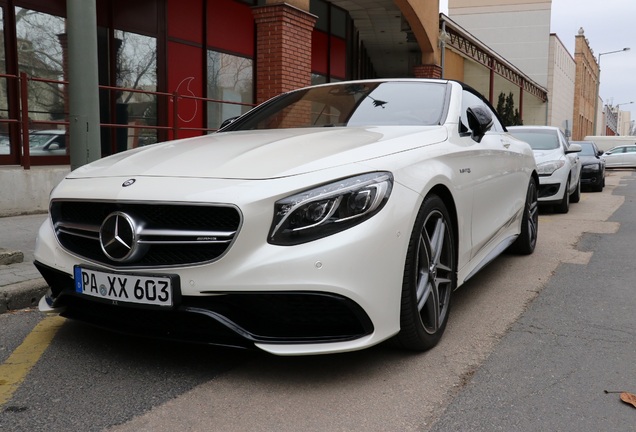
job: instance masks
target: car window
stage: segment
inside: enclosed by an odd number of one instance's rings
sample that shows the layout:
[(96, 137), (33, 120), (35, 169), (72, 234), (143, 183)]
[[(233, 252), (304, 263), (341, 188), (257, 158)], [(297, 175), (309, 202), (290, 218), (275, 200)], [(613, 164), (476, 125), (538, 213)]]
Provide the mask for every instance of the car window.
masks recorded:
[(410, 125), (422, 126), (439, 125), (444, 121), (443, 116), (446, 111), (446, 94), (448, 86), (442, 83), (400, 82), (368, 82), (329, 85), (287, 93), (229, 125), (224, 131), (235, 130), (270, 129), (313, 127), (348, 126), (387, 126)]
[(626, 152), (631, 153), (632, 153), (636, 152), (636, 147), (626, 147)]
[(623, 153), (625, 150), (625, 148), (621, 147), (619, 148), (611, 149), (609, 152), (608, 150), (608, 154), (616, 154)]
[(581, 146), (581, 150), (580, 155), (589, 156), (596, 156), (596, 150), (593, 144), (587, 143), (576, 143)]
[(58, 135), (53, 142), (54, 143), (58, 145), (60, 149), (64, 149), (66, 146), (66, 139), (65, 135)]
[(493, 124), (492, 131), (503, 132), (504, 129), (497, 116), (489, 105), (481, 98), (468, 90), (464, 89), (462, 93), (462, 103), (460, 123), (460, 131), (462, 133), (471, 131), (467, 116), (467, 109), (470, 107), (478, 106), (482, 107), (491, 113), (493, 120)]
[(530, 144), (531, 148), (534, 150), (552, 150), (557, 149), (562, 145), (557, 134), (556, 134), (554, 130), (548, 129), (522, 129), (520, 130), (512, 129), (508, 131), (514, 136)]

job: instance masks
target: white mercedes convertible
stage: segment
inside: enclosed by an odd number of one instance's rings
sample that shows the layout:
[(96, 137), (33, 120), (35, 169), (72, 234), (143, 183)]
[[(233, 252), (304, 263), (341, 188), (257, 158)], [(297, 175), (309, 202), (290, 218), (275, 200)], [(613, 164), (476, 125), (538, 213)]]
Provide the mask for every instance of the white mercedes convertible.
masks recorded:
[(506, 249), (522, 255), (532, 253), (538, 240), (537, 170), (530, 145), (509, 135), (490, 104), (474, 90), (456, 81), (396, 79), (346, 82), (304, 88), (277, 96), (209, 135), (147, 146), (107, 157), (71, 172), (51, 193), (49, 217), (39, 231), (34, 262), (51, 288), (38, 307), (42, 310), (124, 333), (171, 339), (259, 349), (282, 356), (356, 351), (391, 339), (400, 347), (423, 352), (438, 343), (448, 322), (453, 292)]

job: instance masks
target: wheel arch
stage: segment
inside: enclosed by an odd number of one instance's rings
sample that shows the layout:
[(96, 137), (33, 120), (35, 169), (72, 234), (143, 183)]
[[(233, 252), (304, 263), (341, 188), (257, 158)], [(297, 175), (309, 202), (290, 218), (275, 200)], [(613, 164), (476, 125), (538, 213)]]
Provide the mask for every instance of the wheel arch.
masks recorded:
[(429, 190), (426, 196), (432, 195), (436, 195), (440, 197), (446, 206), (450, 217), (454, 234), (453, 239), (455, 251), (455, 263), (457, 268), (459, 252), (459, 237), (458, 212), (452, 192), (443, 184), (438, 184)]

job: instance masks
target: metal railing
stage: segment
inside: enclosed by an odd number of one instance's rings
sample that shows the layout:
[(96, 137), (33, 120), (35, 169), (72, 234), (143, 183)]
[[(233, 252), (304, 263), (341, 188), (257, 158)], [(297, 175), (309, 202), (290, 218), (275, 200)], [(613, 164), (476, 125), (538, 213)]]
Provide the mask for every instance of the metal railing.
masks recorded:
[[(119, 87), (100, 85), (99, 90), (112, 91), (120, 93), (132, 93), (141, 94), (156, 98), (154, 103), (158, 105), (158, 98), (164, 98), (168, 102), (163, 105), (168, 114), (172, 109), (172, 125), (117, 123), (100, 123), (100, 127), (113, 129), (154, 130), (157, 136), (159, 131), (165, 131), (167, 139), (177, 139), (181, 131), (199, 132), (203, 134), (217, 130), (217, 128), (180, 126), (179, 115), (180, 100), (193, 100), (204, 104), (213, 103), (251, 107), (255, 106), (255, 104), (214, 99), (182, 94), (175, 92), (171, 93)], [(30, 76), (23, 72), (19, 76), (6, 74), (0, 74), (0, 79), (13, 80), (18, 83), (19, 93), (19, 108), (12, 118), (10, 108), (8, 118), (0, 118), (0, 126), (7, 125), (19, 125), (19, 136), (21, 153), (18, 157), (19, 163), (24, 169), (30, 169), (32, 161), (29, 136), (33, 129), (45, 125), (58, 127), (62, 126), (68, 129), (69, 120), (45, 120), (31, 119), (29, 114), (35, 112), (29, 110), (29, 82), (36, 82), (60, 86), (67, 86), (69, 81), (55, 80)], [(66, 156), (59, 156), (52, 164), (69, 164), (68, 149)], [(112, 105), (116, 104), (115, 98), (109, 98), (111, 109), (111, 116), (116, 115)], [(167, 123), (170, 116), (166, 114), (163, 118)], [(68, 113), (62, 113), (63, 118), (68, 119)], [(17, 150), (17, 146), (9, 145), (12, 149)], [(64, 95), (64, 101), (69, 100)], [(52, 157), (46, 157), (50, 161)], [(12, 96), (6, 95), (7, 99)], [(4, 164), (0, 160), (0, 165)]]

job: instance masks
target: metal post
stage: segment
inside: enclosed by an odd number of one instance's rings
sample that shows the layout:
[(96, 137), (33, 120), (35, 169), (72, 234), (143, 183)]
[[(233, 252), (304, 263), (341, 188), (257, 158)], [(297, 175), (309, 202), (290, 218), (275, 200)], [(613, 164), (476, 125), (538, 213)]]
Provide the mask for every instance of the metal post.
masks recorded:
[(20, 72), (20, 88), (21, 110), (21, 121), (22, 143), (22, 165), (25, 170), (29, 170), (31, 165), (30, 160), (30, 143), (29, 139), (30, 125), (28, 98), (28, 78), (26, 72)]
[(99, 159), (101, 155), (98, 80), (97, 34), (96, 13), (96, 0), (67, 0), (68, 63), (69, 91), (70, 150), (71, 170)]

